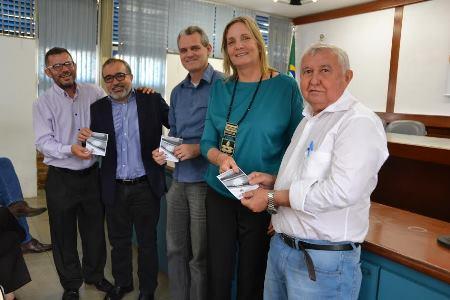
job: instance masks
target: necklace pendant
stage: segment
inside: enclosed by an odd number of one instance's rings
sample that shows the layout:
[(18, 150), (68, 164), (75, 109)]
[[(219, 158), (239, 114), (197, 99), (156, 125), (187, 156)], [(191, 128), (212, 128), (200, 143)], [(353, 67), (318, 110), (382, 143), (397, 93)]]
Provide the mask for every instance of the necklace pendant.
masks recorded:
[(235, 146), (235, 142), (234, 138), (225, 136), (221, 139), (220, 147), (220, 151), (231, 156), (234, 154)]

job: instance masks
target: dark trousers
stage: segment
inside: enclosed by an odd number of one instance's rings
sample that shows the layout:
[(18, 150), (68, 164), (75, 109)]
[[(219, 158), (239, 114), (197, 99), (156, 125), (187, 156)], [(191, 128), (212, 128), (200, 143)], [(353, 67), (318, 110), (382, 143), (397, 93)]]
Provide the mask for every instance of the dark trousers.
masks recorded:
[(142, 294), (153, 295), (157, 285), (158, 262), (157, 251), (157, 235), (156, 230), (159, 217), (160, 207), (160, 199), (155, 198), (149, 186), (148, 182), (141, 182), (133, 185), (125, 185), (117, 182), (115, 201), (114, 204), (106, 206), (106, 215), (108, 230), (108, 234), (111, 246), (112, 273), (115, 280), (115, 285), (122, 286), (128, 286), (133, 284), (132, 267), (132, 250), (131, 246), (133, 224), (135, 229), (138, 243), (138, 266), (139, 288)]
[(6, 207), (0, 207), (0, 285), (2, 285), (6, 293), (12, 292), (31, 281), (29, 273), (22, 254), (20, 244), (25, 237), (25, 232), (14, 217)]
[(266, 212), (254, 213), (241, 205), (240, 201), (224, 197), (208, 187), (206, 200), (207, 222), (207, 249), (208, 299), (214, 300), (223, 299), (229, 300), (231, 296), (231, 284), (235, 269), (237, 244), (239, 249), (237, 288), (237, 298), (246, 300), (263, 299), (264, 280), (270, 239), (267, 233), (270, 217)]
[[(78, 289), (84, 281), (91, 283), (101, 280), (104, 276), (104, 268), (106, 261), (106, 251), (104, 227), (104, 207), (100, 199), (98, 169), (94, 168), (84, 172), (75, 172), (50, 166), (46, 186), (46, 194), (54, 261), (63, 289)], [(80, 234), (83, 253), (82, 264), (80, 264), (77, 248), (77, 223)]]

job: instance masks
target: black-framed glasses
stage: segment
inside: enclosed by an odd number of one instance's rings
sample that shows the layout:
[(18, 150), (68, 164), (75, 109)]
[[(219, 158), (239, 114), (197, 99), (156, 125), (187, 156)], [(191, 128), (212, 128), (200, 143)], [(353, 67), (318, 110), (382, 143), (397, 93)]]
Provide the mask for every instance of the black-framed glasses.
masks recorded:
[(64, 66), (68, 68), (72, 68), (74, 66), (74, 62), (72, 61), (67, 61), (63, 63), (58, 63), (51, 66), (48, 66), (47, 69), (52, 69), (56, 71), (60, 71), (62, 70)]
[(123, 81), (126, 77), (126, 76), (131, 74), (129, 73), (124, 73), (120, 72), (113, 75), (108, 75), (103, 77), (103, 78), (106, 83), (112, 83), (115, 78), (118, 82)]

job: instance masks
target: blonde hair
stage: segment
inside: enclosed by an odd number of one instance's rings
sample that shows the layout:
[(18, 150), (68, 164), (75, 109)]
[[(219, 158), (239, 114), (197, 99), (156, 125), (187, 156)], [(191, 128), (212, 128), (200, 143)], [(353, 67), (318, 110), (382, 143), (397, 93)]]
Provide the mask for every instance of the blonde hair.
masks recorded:
[(267, 55), (265, 49), (265, 44), (263, 38), (255, 21), (251, 17), (245, 16), (239, 16), (230, 21), (226, 26), (223, 33), (222, 44), (221, 50), (223, 55), (223, 66), (224, 72), (226, 77), (233, 79), (235, 79), (237, 75), (237, 69), (232, 63), (227, 51), (227, 35), (229, 30), (231, 26), (238, 22), (244, 24), (249, 30), (251, 34), (255, 39), (259, 52), (260, 71), (263, 76), (269, 72), (275, 70), (269, 66)]

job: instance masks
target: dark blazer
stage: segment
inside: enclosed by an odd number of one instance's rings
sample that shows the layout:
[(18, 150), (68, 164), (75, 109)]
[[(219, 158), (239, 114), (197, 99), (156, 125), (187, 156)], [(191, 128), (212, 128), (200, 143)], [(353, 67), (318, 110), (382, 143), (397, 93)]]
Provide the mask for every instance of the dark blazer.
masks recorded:
[[(151, 189), (156, 199), (160, 199), (166, 190), (164, 167), (157, 164), (152, 157), (152, 151), (159, 147), (162, 130), (162, 125), (169, 129), (168, 118), (169, 107), (159, 93), (147, 94), (136, 93), (137, 108), (141, 148), (141, 155), (143, 163)], [(106, 152), (106, 156), (102, 158), (100, 169), (101, 192), (104, 205), (113, 204), (115, 199), (116, 183), (117, 154), (115, 133), (113, 121), (111, 100), (106, 96), (91, 105), (91, 130), (97, 132), (109, 134)]]

